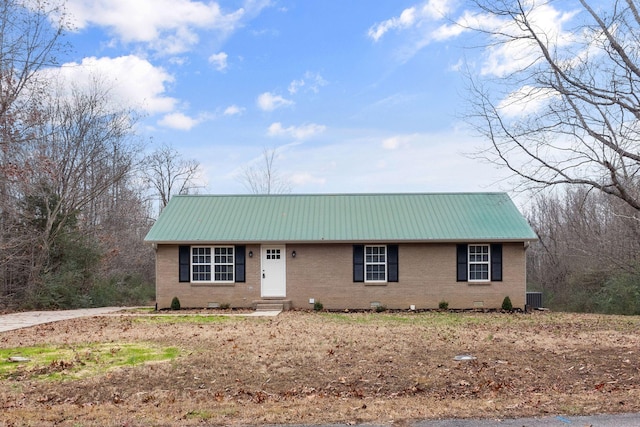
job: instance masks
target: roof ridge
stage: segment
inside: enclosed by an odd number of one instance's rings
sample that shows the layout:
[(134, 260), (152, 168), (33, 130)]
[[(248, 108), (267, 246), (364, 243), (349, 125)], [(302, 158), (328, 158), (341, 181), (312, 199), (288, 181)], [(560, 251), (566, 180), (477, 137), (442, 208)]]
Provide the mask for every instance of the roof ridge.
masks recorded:
[(277, 194), (218, 194), (214, 193), (200, 194), (182, 194), (173, 196), (182, 198), (191, 197), (304, 197), (341, 196), (399, 196), (422, 195), (487, 195), (496, 194), (505, 195), (508, 193), (504, 191), (487, 191), (483, 192), (465, 191), (460, 192), (399, 192), (365, 193), (299, 193)]

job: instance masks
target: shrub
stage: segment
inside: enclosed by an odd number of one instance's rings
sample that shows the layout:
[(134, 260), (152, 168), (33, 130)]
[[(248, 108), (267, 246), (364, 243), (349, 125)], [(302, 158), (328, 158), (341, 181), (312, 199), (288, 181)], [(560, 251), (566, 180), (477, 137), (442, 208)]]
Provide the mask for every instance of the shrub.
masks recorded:
[(220, 304), (220, 309), (221, 309), (225, 310), (230, 309), (231, 306), (230, 303), (224, 303)]
[(322, 311), (323, 309), (323, 304), (319, 301), (315, 301), (313, 307), (315, 312), (316, 311)]
[(444, 310), (448, 310), (448, 302), (443, 300), (439, 302), (439, 309)]
[(629, 273), (622, 273), (612, 277), (607, 280), (601, 289), (592, 296), (594, 305), (596, 309), (595, 311), (606, 314), (612, 314), (635, 315), (640, 314), (640, 275)]
[(155, 289), (152, 283), (146, 283), (140, 275), (126, 275), (124, 276), (113, 277), (96, 280), (89, 292), (89, 297), (91, 302), (91, 306), (97, 307), (106, 306), (146, 305), (148, 305), (155, 298)]
[(509, 296), (506, 296), (503, 301), (502, 304), (502, 310), (505, 311), (512, 311), (513, 309), (512, 303)]
[(171, 302), (171, 309), (174, 310), (180, 310), (181, 306), (180, 302), (178, 298), (179, 297), (173, 297), (172, 301)]
[(385, 312), (387, 310), (386, 306), (382, 305), (379, 305), (375, 307), (375, 311), (379, 313), (381, 312)]

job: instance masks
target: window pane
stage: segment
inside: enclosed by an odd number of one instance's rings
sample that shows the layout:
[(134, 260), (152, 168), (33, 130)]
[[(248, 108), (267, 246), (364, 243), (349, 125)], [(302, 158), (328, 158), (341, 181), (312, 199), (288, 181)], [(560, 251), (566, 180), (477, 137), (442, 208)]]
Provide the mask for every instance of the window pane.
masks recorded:
[(386, 246), (365, 246), (365, 281), (386, 281)]
[(489, 272), (490, 256), (489, 245), (468, 245), (469, 281), (489, 281), (490, 279)]
[(233, 281), (234, 266), (233, 247), (194, 247), (192, 250), (192, 281), (212, 281), (212, 270), (213, 272), (213, 281)]
[(367, 268), (367, 280), (374, 281), (380, 281), (385, 280), (385, 266), (383, 265), (377, 265), (373, 264), (375, 265), (368, 265)]
[[(233, 281), (234, 262), (233, 251), (233, 247), (219, 247), (215, 249), (216, 256), (214, 260), (214, 281)], [(267, 250), (267, 258), (269, 258), (269, 250)]]

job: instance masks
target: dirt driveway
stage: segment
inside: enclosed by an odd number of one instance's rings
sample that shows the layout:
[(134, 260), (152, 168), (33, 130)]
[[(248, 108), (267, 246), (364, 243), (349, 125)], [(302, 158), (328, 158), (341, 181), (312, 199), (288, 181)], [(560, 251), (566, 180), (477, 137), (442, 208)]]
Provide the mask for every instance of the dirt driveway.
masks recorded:
[(37, 325), (82, 317), (88, 317), (113, 313), (127, 309), (126, 307), (101, 307), (99, 308), (92, 308), (72, 310), (48, 311), (38, 311), (22, 312), (0, 315), (0, 332), (8, 331)]
[[(98, 308), (91, 308), (70, 310), (50, 311), (38, 311), (22, 312), (0, 315), (0, 333), (2, 332), (24, 328), (33, 326), (77, 318), (110, 315), (119, 313), (129, 315), (135, 315), (135, 311), (141, 307), (100, 307)], [(239, 315), (250, 317), (270, 317), (278, 315), (280, 311), (256, 311), (254, 312), (247, 312)], [(224, 313), (222, 315), (233, 315)]]

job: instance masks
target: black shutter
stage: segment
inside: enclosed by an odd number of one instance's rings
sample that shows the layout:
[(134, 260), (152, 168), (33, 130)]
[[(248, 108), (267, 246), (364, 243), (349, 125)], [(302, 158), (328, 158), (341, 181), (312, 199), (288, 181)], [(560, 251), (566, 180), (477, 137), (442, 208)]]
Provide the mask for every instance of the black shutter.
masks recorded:
[(502, 281), (502, 244), (491, 244), (491, 281)]
[(457, 244), (457, 281), (468, 281), (467, 274), (467, 258), (468, 244)]
[(245, 282), (245, 246), (235, 246), (235, 282)]
[(190, 246), (179, 246), (179, 282), (190, 282)]
[(364, 282), (364, 245), (353, 245), (353, 282)]
[(387, 254), (388, 278), (387, 282), (398, 282), (399, 277), (398, 264), (398, 245), (387, 245)]

